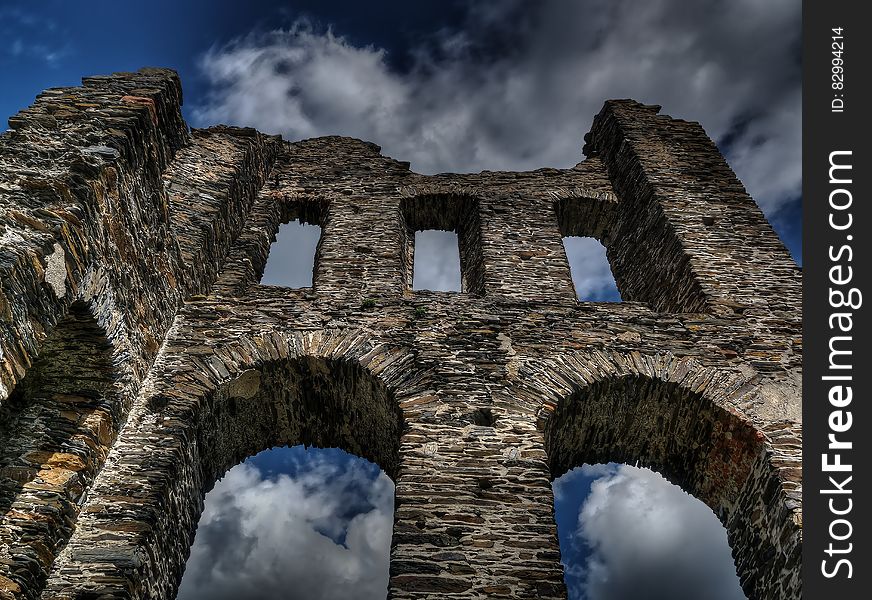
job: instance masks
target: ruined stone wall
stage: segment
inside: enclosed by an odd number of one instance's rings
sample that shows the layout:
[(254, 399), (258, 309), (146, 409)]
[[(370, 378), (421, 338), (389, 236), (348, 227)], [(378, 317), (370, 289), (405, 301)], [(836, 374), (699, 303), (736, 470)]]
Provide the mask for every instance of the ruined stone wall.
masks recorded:
[[(0, 456), (0, 506), (4, 507), (0, 529), (0, 579), (27, 597), (36, 597), (59, 550), (67, 541), (93, 476), (99, 471), (186, 294), (206, 291), (271, 163), (277, 141), (250, 131), (222, 129), (190, 134), (180, 114), (181, 88), (177, 75), (169, 70), (148, 69), (132, 74), (85, 78), (82, 87), (46, 90), (31, 107), (10, 118), (10, 130), (0, 137), (0, 413), (3, 417)], [(84, 382), (71, 392), (57, 382), (85, 377), (78, 357), (105, 346), (107, 355), (99, 374), (104, 383)], [(65, 370), (51, 380), (41, 376), (49, 359)], [(194, 248), (206, 247), (214, 266), (208, 270)], [(222, 221), (211, 219), (209, 209), (227, 214)], [(192, 210), (204, 218), (185, 219)], [(89, 323), (86, 336), (78, 322)], [(196, 199), (184, 194), (196, 187)]]
[[(223, 127), (187, 132), (179, 114), (179, 80), (168, 70), (85, 79), (85, 87), (52, 91), (12, 121), (15, 130), (0, 137), (0, 332), (3, 451), (0, 455), (0, 598), (172, 598), (180, 580), (206, 492), (233, 463), (276, 444), (334, 445), (377, 462), (397, 483), (390, 598), (566, 598), (549, 482), (570, 468), (586, 462), (617, 460), (651, 465), (709, 504), (726, 526), (742, 584), (749, 598), (798, 598), (801, 530), (800, 395), (801, 323), (798, 269), (702, 129), (630, 101), (607, 102), (587, 138), (587, 159), (571, 169), (422, 176), (358, 139), (328, 137), (289, 143), (251, 130)], [(296, 290), (258, 284), (279, 225), (297, 218), (322, 226), (311, 288)], [(458, 231), (464, 285), (460, 294), (411, 290), (414, 232), (426, 227)], [(576, 300), (561, 237), (584, 234), (603, 241), (625, 303), (589, 303)], [(62, 359), (68, 364), (69, 386), (59, 384), (50, 367)], [(88, 369), (101, 373), (94, 384), (76, 384)]]

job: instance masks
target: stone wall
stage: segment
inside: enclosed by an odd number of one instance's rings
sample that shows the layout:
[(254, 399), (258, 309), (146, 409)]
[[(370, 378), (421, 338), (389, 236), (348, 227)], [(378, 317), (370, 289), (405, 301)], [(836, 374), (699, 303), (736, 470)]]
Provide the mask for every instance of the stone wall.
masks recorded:
[[(181, 85), (174, 71), (146, 68), (139, 72), (83, 79), (83, 87), (46, 90), (32, 106), (10, 119), (11, 130), (0, 136), (0, 394), (4, 449), (0, 472), (0, 505), (11, 507), (2, 517), (3, 541), (0, 545), (0, 579), (27, 597), (36, 597), (58, 551), (65, 545), (95, 472), (99, 471), (186, 294), (206, 291), (271, 163), (276, 142), (251, 131), (220, 129), (191, 137), (181, 116)], [(105, 346), (112, 369), (101, 369), (115, 393), (99, 402), (94, 391), (70, 394), (44, 377), (47, 360), (68, 365), (68, 376), (74, 378), (79, 354)], [(33, 520), (41, 522), (41, 539), (24, 544), (12, 543), (34, 527)], [(206, 246), (215, 265), (209, 270), (192, 246)], [(189, 207), (206, 216), (194, 224), (184, 218)], [(69, 318), (91, 320), (87, 334)], [(196, 186), (200, 205), (182, 195)], [(67, 470), (62, 481), (53, 481), (56, 466)], [(224, 221), (209, 217), (209, 207), (220, 213)], [(215, 138), (212, 147), (202, 141), (207, 135)]]
[[(571, 169), (422, 176), (359, 139), (328, 137), (290, 143), (247, 129), (223, 127), (188, 132), (180, 115), (181, 90), (173, 71), (145, 70), (86, 80), (84, 87), (49, 91), (11, 121), (14, 130), (0, 137), (0, 434), (0, 508), (0, 598), (166, 598), (176, 593), (207, 489), (235, 462), (274, 445), (303, 443), (339, 447), (377, 462), (397, 483), (390, 598), (566, 598), (549, 482), (581, 463), (614, 460), (648, 463), (706, 502), (726, 525), (741, 582), (749, 599), (794, 598), (799, 594), (801, 519), (800, 401), (801, 329), (799, 270), (702, 129), (630, 101), (608, 101), (587, 138), (587, 159)], [(295, 290), (258, 284), (280, 223), (296, 219), (322, 226), (311, 288)], [(461, 293), (411, 290), (415, 230), (431, 228), (458, 231), (464, 285)], [(624, 303), (577, 302), (561, 237), (594, 236), (605, 244)], [(52, 374), (63, 363), (65, 381)]]

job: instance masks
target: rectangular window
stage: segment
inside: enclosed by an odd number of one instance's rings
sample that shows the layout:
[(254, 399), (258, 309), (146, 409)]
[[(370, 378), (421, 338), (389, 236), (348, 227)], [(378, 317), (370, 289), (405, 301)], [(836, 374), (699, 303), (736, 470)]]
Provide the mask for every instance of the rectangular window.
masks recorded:
[(457, 234), (451, 231), (431, 230), (415, 231), (414, 247), (413, 290), (426, 290), (460, 292), (462, 288), (460, 258)]
[(563, 240), (573, 282), (578, 299), (584, 301), (595, 301), (620, 302), (621, 300), (607, 257), (606, 248), (596, 239), (589, 237), (567, 236)]
[(303, 222), (299, 219), (281, 225), (276, 236), (276, 240), (272, 243), (263, 276), (260, 283), (264, 285), (288, 287), (293, 288), (308, 288), (313, 286), (313, 274), (316, 250), (321, 234), (321, 227)]
[(429, 194), (405, 199), (401, 205), (405, 233), (403, 243), (405, 247), (403, 264), (406, 290), (425, 290), (469, 293), (482, 295), (484, 278), (481, 250), (480, 222), (478, 200), (474, 197), (449, 194)]

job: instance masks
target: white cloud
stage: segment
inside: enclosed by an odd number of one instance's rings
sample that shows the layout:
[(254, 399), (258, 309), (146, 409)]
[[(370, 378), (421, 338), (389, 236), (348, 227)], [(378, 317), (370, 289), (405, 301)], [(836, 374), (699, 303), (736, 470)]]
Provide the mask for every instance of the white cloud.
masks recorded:
[(321, 34), (303, 21), (286, 30), (254, 34), (208, 52), (200, 63), (212, 87), (207, 100), (194, 113), (198, 123), (228, 122), (280, 133), (291, 139), (338, 133), (375, 141), (391, 156), (410, 160), (419, 172), (527, 169), (545, 166), (569, 167), (581, 159), (582, 136), (605, 98), (626, 97), (663, 105), (665, 113), (700, 121), (717, 140), (746, 124), (727, 148), (734, 167), (766, 212), (771, 214), (800, 192), (800, 83), (797, 45), (800, 31), (800, 7), (790, 0), (721, 2), (712, 0), (691, 3), (657, 0), (643, 3), (595, 1), (581, 2), (545, 2), (529, 5), (506, 3), (471, 9), (464, 28), (444, 33), (411, 50), (415, 63), (408, 72), (398, 73), (389, 67), (384, 49), (355, 46), (330, 30)]
[(570, 499), (577, 496), (578, 492), (579, 480), (585, 478), (594, 479), (613, 474), (616, 466), (614, 463), (605, 464), (599, 463), (593, 465), (587, 464), (574, 468), (555, 479), (552, 483), (552, 487), (555, 499), (555, 503), (559, 503), (566, 499)]
[[(348, 598), (383, 600), (387, 592), (389, 553), (393, 519), (393, 482), (382, 472), (375, 480), (353, 461), (343, 467), (328, 460), (318, 460), (315, 453), (313, 466), (292, 479), (287, 474), (268, 479), (255, 467), (245, 463), (233, 467), (206, 497), (206, 504), (178, 596), (179, 600), (222, 599), (344, 600)], [(351, 510), (363, 502), (369, 507), (364, 511)]]
[(726, 531), (708, 507), (650, 470), (620, 464), (592, 483), (591, 490), (579, 513), (577, 541), (586, 543), (590, 553), (586, 564), (569, 566), (583, 583), (574, 596), (591, 600), (627, 600), (637, 598), (675, 600), (705, 598), (709, 600), (744, 600), (727, 543)]

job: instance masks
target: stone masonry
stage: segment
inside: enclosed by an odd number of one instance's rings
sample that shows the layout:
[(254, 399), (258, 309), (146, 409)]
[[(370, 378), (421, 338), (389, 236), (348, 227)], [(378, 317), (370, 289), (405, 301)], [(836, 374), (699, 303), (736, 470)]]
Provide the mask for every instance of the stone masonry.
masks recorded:
[[(617, 460), (651, 466), (709, 505), (726, 527), (742, 586), (750, 599), (798, 599), (801, 537), (801, 272), (700, 125), (658, 114), (660, 107), (608, 100), (585, 138), (585, 160), (571, 169), (422, 176), (367, 142), (337, 136), (290, 142), (249, 129), (222, 126), (190, 131), (181, 117), (182, 85), (170, 69), (85, 78), (81, 87), (47, 90), (9, 122), (11, 129), (0, 137), (0, 599), (172, 599), (179, 584), (206, 493), (227, 469), (256, 452), (281, 444), (338, 447), (378, 463), (397, 483), (389, 598), (566, 598), (549, 483), (570, 467)], [(289, 289), (258, 284), (278, 226), (296, 219), (322, 226), (311, 289)], [(411, 290), (415, 230), (457, 230), (464, 287), (460, 294)], [(592, 236), (604, 243), (623, 303), (578, 302), (561, 237)]]

